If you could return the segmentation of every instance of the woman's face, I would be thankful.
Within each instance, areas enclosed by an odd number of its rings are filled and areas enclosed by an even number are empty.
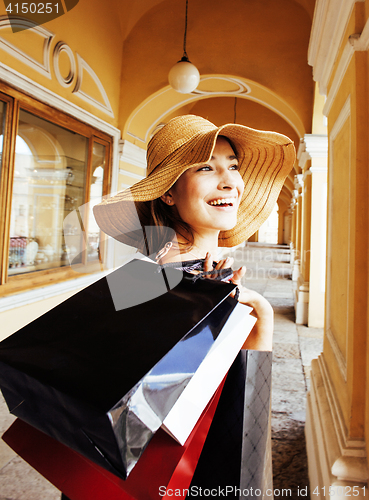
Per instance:
[[[232,229],[237,224],[237,212],[244,188],[244,184],[238,169],[238,161],[232,148],[226,139],[218,137],[211,160],[207,163],[200,166],[190,168],[184,172],[174,185],[162,199],[171,205],[175,205],[182,220],[190,225],[194,231],[200,234],[210,230],[222,231]]]

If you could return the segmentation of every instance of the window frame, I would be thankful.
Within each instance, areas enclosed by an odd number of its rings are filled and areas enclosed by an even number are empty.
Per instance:
[[[0,81],[0,100],[6,104],[3,137],[4,135],[0,177],[0,297],[29,290],[34,288],[48,285],[79,277],[78,269],[81,265],[72,266],[68,265],[42,270],[37,270],[8,276],[8,270],[10,227],[15,154],[15,144],[17,135],[20,109],[26,111],[66,129],[84,136],[88,139],[86,178],[84,198],[84,203],[88,203],[91,183],[92,170],[91,166],[93,142],[97,142],[106,146],[106,157],[107,163],[104,172],[103,197],[110,192],[112,180],[113,154],[114,138],[105,132],[72,116],[63,110],[57,109],[26,94]],[[84,275],[101,271],[107,256],[106,240],[102,236],[100,247],[101,261],[84,262]]]

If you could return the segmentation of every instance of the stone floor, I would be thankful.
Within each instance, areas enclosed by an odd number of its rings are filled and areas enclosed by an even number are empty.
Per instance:
[[[308,479],[304,431],[306,393],[309,387],[309,375],[311,359],[317,357],[322,349],[323,330],[301,326],[294,324],[293,285],[291,278],[291,268],[289,264],[289,252],[287,247],[248,244],[229,253],[235,260],[234,267],[246,264],[247,268],[244,284],[264,295],[272,304],[275,314],[275,323],[273,367],[272,418],[273,485],[276,497],[281,496],[294,499],[309,498]],[[30,467],[0,440],[0,500],[60,500],[60,492]],[[4,401],[0,398],[0,436],[10,425],[14,419],[8,412]]]

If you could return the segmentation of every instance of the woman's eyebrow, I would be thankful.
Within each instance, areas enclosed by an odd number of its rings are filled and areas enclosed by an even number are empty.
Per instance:
[[[228,158],[226,159],[231,160],[237,160],[238,162],[238,159],[236,155],[231,155],[226,157]],[[215,160],[215,158],[213,155],[210,160]]]

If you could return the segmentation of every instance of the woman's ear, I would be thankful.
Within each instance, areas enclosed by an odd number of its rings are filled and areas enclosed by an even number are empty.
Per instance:
[[[174,205],[174,201],[171,193],[169,192],[171,191],[167,191],[165,194],[160,197],[163,202],[170,206],[172,206]]]

